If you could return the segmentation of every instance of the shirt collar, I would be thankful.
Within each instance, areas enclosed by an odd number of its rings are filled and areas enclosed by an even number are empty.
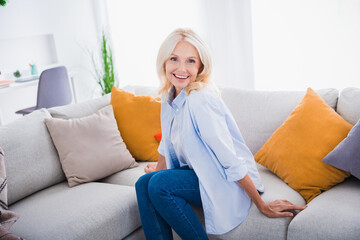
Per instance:
[[[175,92],[175,88],[174,86],[170,89],[169,93],[168,102],[171,107],[175,109],[178,109],[182,107],[184,103],[186,98],[185,89],[184,87],[179,94],[174,99]]]

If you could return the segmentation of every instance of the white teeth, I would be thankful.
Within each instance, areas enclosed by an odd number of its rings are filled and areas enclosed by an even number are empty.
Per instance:
[[[189,77],[187,76],[181,76],[174,74],[174,76],[181,79],[185,79]]]

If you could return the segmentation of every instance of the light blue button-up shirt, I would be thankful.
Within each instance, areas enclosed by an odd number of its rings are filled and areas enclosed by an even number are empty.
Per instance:
[[[258,191],[262,192],[264,189],[252,154],[246,145],[231,113],[218,94],[208,86],[198,91],[193,91],[187,97],[184,88],[177,97],[173,100],[173,87],[170,92],[169,98],[162,102],[161,109],[161,118],[162,138],[158,150],[161,155],[165,156],[167,168],[171,169],[179,166],[179,161],[171,141],[171,128],[175,115],[182,145],[181,150],[183,156],[191,165],[199,180],[199,185],[205,220],[205,226],[207,234],[223,234],[238,226],[248,216],[251,200],[246,193],[237,182],[248,174],[254,183]]]

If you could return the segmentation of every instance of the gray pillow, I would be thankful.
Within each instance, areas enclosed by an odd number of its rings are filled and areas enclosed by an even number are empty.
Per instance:
[[[352,128],[347,137],[334,148],[334,150],[329,153],[322,161],[326,163],[342,170],[350,172],[354,176],[360,179],[360,122],[359,120],[353,128]]]

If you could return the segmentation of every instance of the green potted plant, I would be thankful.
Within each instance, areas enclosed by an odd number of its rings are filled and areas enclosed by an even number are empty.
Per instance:
[[[5,6],[6,4],[6,0],[0,0],[0,4],[1,6]]]
[[[92,60],[94,67],[95,71],[95,75],[97,82],[100,86],[102,91],[102,95],[104,95],[111,92],[112,87],[114,86],[118,87],[118,83],[114,68],[114,64],[113,60],[112,49],[106,36],[104,32],[102,33],[101,48],[101,61],[100,59],[101,64],[101,68],[99,68],[99,64],[96,64],[94,54],[92,54]]]

